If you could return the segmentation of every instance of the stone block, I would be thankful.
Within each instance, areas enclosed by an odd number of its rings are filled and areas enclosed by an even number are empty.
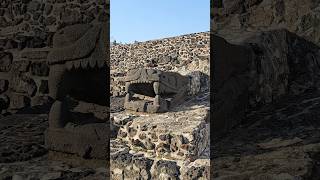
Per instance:
[[[48,76],[49,74],[49,70],[50,70],[48,65],[46,61],[42,61],[40,62],[33,62],[31,65],[31,74],[35,76]]]
[[[176,162],[163,160],[160,160],[156,162],[154,168],[154,172],[152,178],[155,179],[157,178],[162,179],[170,179],[177,180],[179,179],[180,171],[178,166]]]
[[[176,160],[160,160],[156,158],[148,157],[144,154],[136,153],[129,151],[129,147],[122,141],[118,139],[110,141],[110,164],[111,178],[120,180],[131,179],[134,177],[137,179],[149,180],[150,179],[181,179],[192,180],[196,179],[205,180],[211,179],[209,178],[210,166],[210,159],[198,159],[194,162],[188,163],[184,161]]]
[[[10,71],[12,63],[13,56],[11,55],[13,54],[8,53],[0,52],[0,72],[6,72]]]
[[[10,98],[6,95],[0,95],[0,112],[1,114],[1,110],[6,109],[9,107],[10,102]]]
[[[8,80],[0,79],[0,94],[6,91],[7,91],[9,83]]]
[[[12,70],[15,72],[25,72],[29,71],[30,63],[30,61],[26,60],[21,60],[17,61],[14,61],[12,65]]]
[[[148,152],[150,156],[159,157],[164,157],[169,159],[190,160],[196,159],[205,149],[208,145],[209,141],[209,124],[207,123],[209,114],[208,107],[204,106],[196,105],[187,110],[184,110],[160,114],[142,115],[134,118],[119,129],[118,138],[127,142],[131,149],[138,151]]]
[[[30,106],[30,102],[31,100],[27,96],[19,94],[13,93],[12,93],[10,97],[11,101],[10,102],[10,107],[8,108],[13,109],[20,109]]]
[[[201,180],[209,180],[210,178],[210,159],[197,159],[197,160],[185,166],[181,167],[181,179],[188,180],[196,180],[194,179]]]
[[[39,89],[39,93],[46,94],[48,94],[49,93],[48,80],[41,80],[41,83]]]
[[[31,78],[21,73],[17,73],[19,74],[14,74],[10,83],[10,86],[13,91],[17,93],[20,93],[28,95],[28,96],[33,97],[37,91],[37,87],[35,81]]]

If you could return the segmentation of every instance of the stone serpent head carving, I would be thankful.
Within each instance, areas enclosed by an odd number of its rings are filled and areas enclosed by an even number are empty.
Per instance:
[[[137,112],[147,112],[151,113],[164,112],[169,110],[172,106],[176,105],[183,100],[187,93],[188,89],[188,85],[190,82],[189,77],[183,76],[178,73],[174,72],[165,72],[160,70],[152,69],[142,69],[136,69],[130,70],[127,74],[125,81],[126,81],[126,94],[125,101],[124,105],[125,109],[130,110]]]
[[[58,31],[53,38],[53,47],[48,56],[48,64],[50,65],[49,82],[49,91],[50,95],[55,101],[51,108],[49,116],[49,123],[50,127],[63,127],[68,121],[66,100],[66,96],[70,96],[83,101],[106,106],[107,100],[106,94],[105,92],[107,88],[106,67],[106,63],[107,57],[105,51],[105,46],[102,38],[104,29],[101,24],[78,24],[66,27]]]
[[[53,47],[48,56],[48,64],[50,65],[49,82],[49,92],[54,101],[49,114],[49,127],[46,132],[45,141],[47,148],[54,153],[56,152],[72,154],[85,159],[99,159],[106,163],[106,152],[108,133],[106,119],[101,119],[90,116],[86,116],[86,107],[81,108],[77,113],[71,112],[72,106],[68,97],[91,104],[103,106],[107,106],[107,75],[106,62],[107,60],[105,44],[102,37],[106,34],[102,25],[77,24],[63,28],[56,33],[53,38]]]

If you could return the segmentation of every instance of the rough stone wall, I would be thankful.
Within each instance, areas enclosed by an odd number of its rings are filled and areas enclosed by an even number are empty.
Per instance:
[[[135,43],[131,44],[121,44],[113,45],[110,50],[111,70],[111,86],[110,93],[115,96],[123,95],[124,89],[124,85],[123,78],[129,69],[140,67],[149,67],[169,71],[174,71],[182,74],[186,74],[193,71],[200,71],[208,75],[210,70],[209,55],[210,57],[210,32],[202,32],[196,33],[174,37]]]
[[[188,64],[192,61],[203,60],[209,58],[210,50],[209,46],[210,34],[209,32],[203,32],[201,33],[197,33],[184,35],[175,37],[149,41],[143,42],[139,42],[132,44],[121,44],[115,45],[111,47],[111,52],[110,56],[111,60],[111,68],[117,68],[117,72],[125,72],[127,69],[144,66],[160,66],[169,70],[180,65]]]
[[[109,22],[108,16],[109,0],[2,0],[0,3],[0,114],[10,110],[20,109],[32,105],[42,104],[48,101],[48,80],[49,68],[46,61],[47,55],[52,45],[52,38],[56,31],[66,26],[75,24],[84,23]]]

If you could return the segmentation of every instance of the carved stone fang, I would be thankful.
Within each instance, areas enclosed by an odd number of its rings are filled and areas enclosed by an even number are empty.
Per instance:
[[[158,95],[156,95],[154,99],[154,105],[156,106],[160,106],[160,96]]]
[[[125,102],[130,102],[131,99],[130,94],[131,93],[127,93],[125,97]]]
[[[153,85],[154,93],[157,95],[159,95],[159,91],[160,83],[158,82],[154,82]]]
[[[129,91],[130,82],[126,82],[125,85],[125,90],[127,94]]]

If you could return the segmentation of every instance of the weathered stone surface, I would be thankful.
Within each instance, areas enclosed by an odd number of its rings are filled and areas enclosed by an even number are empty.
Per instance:
[[[75,24],[80,23],[81,19],[81,15],[79,11],[74,10],[70,9],[66,9],[66,10],[62,12],[61,21],[67,25],[71,25]]]
[[[107,142],[105,141],[108,137],[107,131],[108,132],[106,124],[98,123],[93,123],[89,124],[76,127],[71,124],[66,124],[67,128],[53,129],[48,129],[46,133],[46,145],[49,150],[70,153],[74,154],[85,159],[97,159],[106,160],[107,154],[106,155],[107,149]]]
[[[178,180],[179,178],[180,172],[178,167],[176,163],[176,162],[160,160],[158,161],[157,161],[154,167],[155,171],[154,175],[153,173],[153,178],[165,179],[169,179]]]
[[[109,176],[108,169],[105,167],[91,168],[79,166],[70,166],[69,164],[57,161],[48,161],[48,156],[42,156],[44,157],[37,158],[27,161],[18,162],[10,163],[1,163],[0,166],[2,167],[3,171],[0,172],[0,179],[13,179],[17,178],[24,179],[110,179]]]
[[[10,53],[6,53],[0,52],[0,72],[6,72],[10,71],[10,70],[12,63],[12,55]]]
[[[187,166],[181,168],[182,179],[191,180],[197,179],[202,180],[209,180],[210,178],[210,168],[214,168],[210,166],[210,160],[208,159],[199,159],[194,162],[191,163]]]
[[[8,80],[2,79],[0,79],[0,94],[8,90],[8,86],[9,84]]]
[[[14,61],[12,65],[12,70],[15,72],[28,72],[29,70],[30,65],[30,61],[26,60],[22,60],[18,61]]]
[[[13,93],[10,96],[10,109],[21,109],[27,107],[31,106],[30,105],[30,100],[31,102],[30,98],[24,95]]]
[[[190,95],[196,95],[202,92],[209,91],[210,84],[209,77],[207,74],[203,73],[200,71],[195,71],[188,74],[186,74],[190,77],[191,81],[189,86],[189,90],[188,90]]]
[[[249,88],[251,94],[255,94],[254,97],[250,97],[250,104],[254,106],[257,104],[264,104],[278,99],[283,95],[288,94],[299,94],[307,90],[319,87],[319,80],[318,76],[319,72],[318,59],[320,59],[320,48],[314,44],[286,30],[272,30],[274,31],[262,32],[244,41],[250,44],[255,54],[255,58],[252,62],[252,69],[250,77],[254,79]]]
[[[21,73],[17,73],[19,74],[14,74],[11,81],[10,82],[10,86],[13,92],[20,93],[21,93],[31,96],[29,97],[33,97],[35,94],[37,90],[37,88],[36,84],[33,79]]]
[[[204,160],[200,159],[186,165],[185,166],[186,161],[181,161],[161,160],[154,158],[146,156],[140,153],[135,153],[129,152],[129,147],[123,142],[119,140],[111,140],[110,148],[111,150],[110,159],[110,163],[111,179],[132,179],[132,177],[139,179],[169,179],[167,178],[176,179],[209,179],[209,159]]]
[[[48,66],[46,61],[41,61],[43,62],[33,62],[30,67],[31,69],[31,71],[32,75],[39,76],[48,76],[49,74],[49,70],[50,72],[49,66]]]
[[[28,115],[24,114],[22,115],[15,115],[3,117],[0,120],[0,124],[1,135],[2,141],[0,142],[1,146],[0,147],[1,151],[0,156],[0,162],[2,168],[4,163],[10,163],[18,161],[24,161],[29,160],[33,158],[42,156],[48,151],[43,147],[44,143],[43,131],[47,128],[47,115]]]

